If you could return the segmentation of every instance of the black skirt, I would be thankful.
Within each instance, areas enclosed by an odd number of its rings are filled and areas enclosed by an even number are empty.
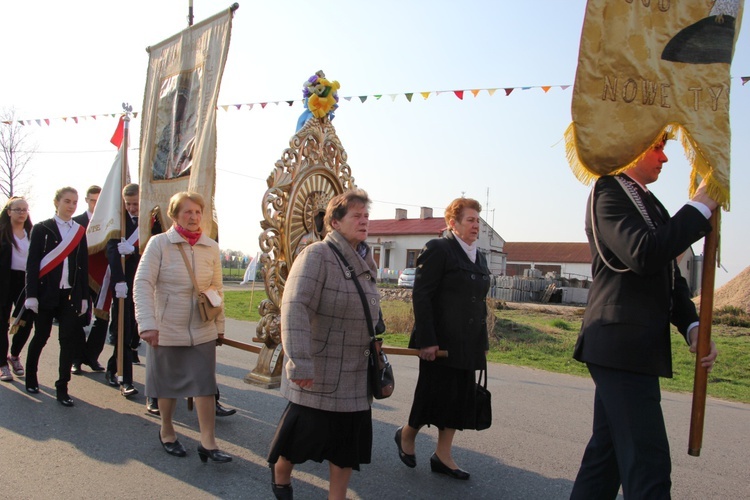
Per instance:
[[[445,366],[435,362],[420,360],[419,367],[419,375],[408,423],[412,427],[417,429],[424,425],[433,425],[440,429],[450,428],[459,430],[470,429],[476,429],[475,416],[475,397],[476,371]]]
[[[324,459],[341,468],[350,468],[360,471],[359,464],[369,464],[371,460],[372,436],[372,424],[371,409],[355,412],[332,412],[308,407],[289,402],[282,415],[270,448],[268,459],[269,464],[276,464],[280,455],[295,465],[310,460],[321,463]]]

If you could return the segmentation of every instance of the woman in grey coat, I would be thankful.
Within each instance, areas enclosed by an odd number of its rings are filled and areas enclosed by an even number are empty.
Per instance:
[[[377,319],[380,305],[379,294],[375,283],[376,267],[370,248],[365,242],[368,234],[370,201],[365,190],[354,190],[335,196],[328,204],[325,216],[327,235],[324,240],[307,246],[295,260],[288,277],[282,301],[281,316],[282,340],[286,361],[282,375],[281,392],[290,401],[280,420],[267,460],[272,470],[273,492],[277,498],[292,499],[291,475],[294,465],[309,460],[328,461],[330,474],[329,499],[345,499],[352,470],[359,470],[360,464],[370,463],[372,439],[371,402],[367,380],[367,365],[370,336],[361,299],[353,279],[359,280],[367,299],[371,317]],[[349,272],[330,244],[338,249],[351,268]]]

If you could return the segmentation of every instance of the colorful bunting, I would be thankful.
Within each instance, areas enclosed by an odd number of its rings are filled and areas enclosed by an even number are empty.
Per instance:
[[[524,90],[541,89],[545,94],[554,88],[559,88],[563,91],[567,90],[572,85],[544,85],[540,86],[512,87],[475,89],[422,91],[417,93],[426,101],[432,93],[437,96],[444,93],[451,93],[460,100],[463,100],[465,92],[469,92],[476,98],[484,90],[493,97],[497,90],[503,90],[506,96],[510,96],[512,92],[518,89]],[[264,110],[269,103],[277,105],[284,103],[291,107],[297,102],[302,102],[302,100],[284,100],[282,101],[273,101],[252,103],[219,105],[216,107],[229,112],[231,107],[240,111],[244,106],[249,112],[258,103]],[[370,97],[380,100],[384,95],[390,97],[393,102],[400,95],[404,95],[408,102],[412,102],[415,92],[405,93],[363,95],[357,96],[346,96],[342,99],[350,103],[352,99],[358,99],[362,104]],[[89,118],[95,120],[100,116],[115,118],[119,117],[119,113],[106,113],[97,115],[86,115],[57,118],[66,123],[70,118],[77,124],[82,120]],[[42,127],[42,122],[49,126],[52,119],[48,118],[38,119],[19,120],[16,122],[23,126],[35,124]],[[739,77],[743,86],[750,81],[750,76]],[[133,118],[138,118],[138,112],[133,112]],[[5,124],[10,124],[10,122],[1,122]]]

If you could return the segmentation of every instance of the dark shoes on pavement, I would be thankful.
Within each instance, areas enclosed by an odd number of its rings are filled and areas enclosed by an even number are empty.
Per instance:
[[[216,416],[221,417],[225,417],[233,415],[236,413],[236,409],[230,409],[223,407],[217,400],[216,405]]]
[[[401,427],[397,430],[394,438],[398,449],[399,458],[407,467],[414,468],[416,467],[416,456],[413,454],[407,454],[403,451],[401,438],[403,427]]]
[[[186,451],[182,444],[181,444],[176,438],[174,442],[164,442],[162,439],[159,430],[159,440],[162,446],[167,453],[174,456],[181,457],[186,457]]]
[[[81,375],[84,373],[81,367],[81,363],[74,363],[71,367],[71,373],[75,375]]]
[[[132,385],[134,384],[124,384],[120,386],[121,395],[125,397],[129,397],[138,394],[138,390]]]
[[[450,477],[461,480],[467,480],[471,477],[469,473],[460,469],[451,469],[443,463],[435,453],[430,458],[430,463],[431,471],[442,474],[447,475]]]
[[[157,401],[156,403],[152,398],[148,398],[146,406],[146,410],[148,414],[156,416],[160,416],[160,412]]]
[[[113,387],[119,387],[119,382],[118,382],[116,373],[111,372],[106,370],[105,375],[105,379],[108,385],[112,386]]]
[[[232,461],[232,457],[226,453],[218,449],[214,449],[210,450],[205,448],[200,444],[197,449],[200,460],[205,464],[209,458],[214,462],[219,463],[227,463]]]

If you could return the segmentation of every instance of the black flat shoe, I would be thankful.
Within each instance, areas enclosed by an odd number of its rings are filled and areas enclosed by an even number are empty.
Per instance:
[[[155,416],[160,416],[160,411],[157,404],[156,404],[152,401],[150,399],[146,405],[146,410],[148,414]]]
[[[96,361],[89,363],[85,363],[92,371],[97,372],[101,372],[105,371],[105,367],[104,367],[97,361]]]
[[[217,400],[216,405],[216,413],[215,411],[216,416],[221,417],[225,417],[233,415],[236,413],[236,409],[230,409],[223,407]]]
[[[226,453],[218,449],[209,450],[205,448],[200,444],[197,449],[200,460],[205,464],[209,458],[214,462],[221,463],[226,463],[232,461],[232,457]]]
[[[81,375],[84,373],[82,369],[81,370],[81,365],[78,363],[71,365],[71,374],[77,375]]]
[[[67,407],[73,407],[74,405],[74,401],[67,395],[63,395],[65,396],[57,396],[57,400],[62,406]]]
[[[38,386],[27,386],[26,389],[27,392],[31,394],[37,394],[41,391],[40,390]]]
[[[394,439],[396,443],[400,460],[408,467],[412,468],[416,468],[416,456],[413,454],[407,454],[403,451],[402,447],[401,438],[403,427],[401,427],[396,431]]]
[[[138,390],[131,384],[125,384],[120,387],[121,395],[125,397],[129,397],[138,394]]]
[[[174,442],[164,442],[162,439],[159,430],[159,440],[162,446],[167,453],[174,456],[181,457],[186,457],[186,451],[182,444],[181,444],[176,438]]]
[[[269,464],[272,472],[272,490],[274,495],[277,500],[293,500],[293,488],[291,483],[282,485],[275,482],[275,464]]]
[[[442,462],[436,454],[433,454],[430,458],[430,463],[431,471],[434,472],[447,475],[450,477],[461,480],[467,480],[471,477],[469,473],[460,469],[451,469],[444,464]]]
[[[119,382],[118,382],[116,374],[108,371],[106,371],[105,374],[105,379],[108,385],[109,385],[113,387],[119,387]]]

